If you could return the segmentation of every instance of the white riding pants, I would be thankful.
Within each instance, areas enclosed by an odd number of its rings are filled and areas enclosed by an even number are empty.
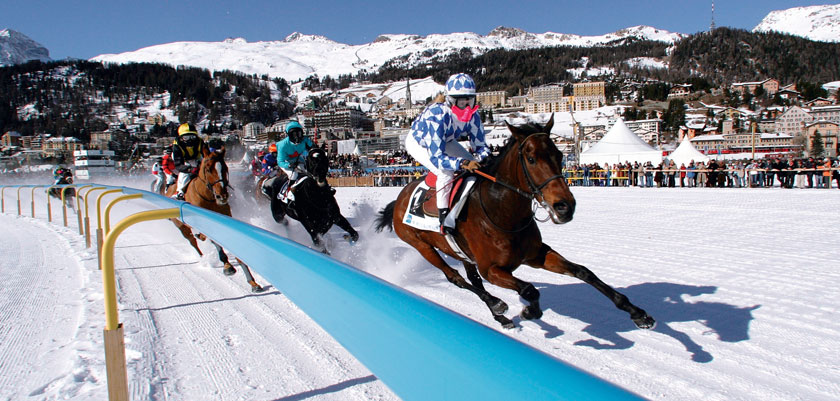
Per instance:
[[[428,169],[437,176],[436,185],[436,205],[440,209],[449,207],[449,196],[451,192],[452,183],[455,174],[455,170],[444,170],[440,169],[431,162],[431,152],[425,147],[418,143],[412,135],[407,135],[405,141],[406,150],[415,160]],[[450,141],[445,144],[446,154],[452,157],[457,157],[469,160],[475,160],[468,150],[456,141]]]

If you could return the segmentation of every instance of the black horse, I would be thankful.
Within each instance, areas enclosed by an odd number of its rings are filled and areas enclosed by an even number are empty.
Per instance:
[[[271,212],[275,221],[286,225],[285,218],[287,216],[299,221],[310,235],[315,246],[328,253],[321,241],[320,236],[328,232],[332,225],[337,225],[348,233],[344,238],[351,241],[358,241],[358,233],[341,213],[340,208],[334,196],[334,191],[328,184],[326,178],[329,168],[329,160],[325,151],[316,147],[311,150],[305,161],[306,172],[304,176],[300,177],[292,190],[294,199],[287,203],[277,197],[289,179],[283,174],[274,179],[266,191],[271,200]]]
[[[68,185],[73,184],[73,173],[69,170],[65,170],[65,172],[60,176],[58,182],[54,185]],[[64,192],[65,197],[65,201],[68,207],[73,208],[73,202],[72,200],[75,195],[75,188],[67,188]],[[49,188],[49,195],[60,200],[62,195],[63,187],[58,187],[54,188]]]

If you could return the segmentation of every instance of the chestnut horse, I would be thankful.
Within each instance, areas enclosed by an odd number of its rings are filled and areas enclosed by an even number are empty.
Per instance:
[[[203,157],[196,175],[189,184],[184,194],[185,201],[193,205],[206,209],[232,217],[231,208],[228,202],[229,194],[228,168],[224,160],[225,153],[224,149],[212,153],[204,146]],[[202,234],[194,236],[190,227],[177,219],[170,219],[199,254],[203,255],[196,241],[196,236],[203,241],[206,237]],[[236,269],[230,264],[227,256],[221,246],[211,240],[218,252],[220,261],[224,263],[224,275],[232,275],[236,273]],[[247,280],[251,287],[251,292],[263,292],[264,288],[257,284],[252,275],[249,268],[241,260],[236,259],[244,271]],[[166,191],[166,196],[171,197],[177,189],[177,184],[169,187]]]
[[[441,233],[434,231],[420,230],[402,223],[413,189],[423,180],[416,180],[403,189],[396,200],[388,204],[377,219],[376,230],[380,231],[386,227],[392,228],[401,239],[418,250],[424,258],[443,272],[448,280],[457,286],[472,291],[488,306],[495,319],[507,329],[515,326],[504,314],[509,307],[503,301],[487,292],[482,284],[482,277],[495,285],[516,291],[528,303],[519,314],[524,319],[538,319],[543,315],[539,302],[540,292],[531,284],[515,277],[511,274],[522,264],[577,278],[591,285],[610,299],[618,308],[627,312],[638,328],[651,329],[655,324],[654,319],[600,279],[587,268],[567,260],[542,241],[540,230],[534,219],[531,203],[535,200],[546,210],[555,224],[562,224],[572,220],[576,203],[562,172],[562,155],[549,136],[553,123],[553,115],[545,126],[534,124],[517,127],[506,124],[513,135],[497,156],[489,159],[472,191],[457,224],[457,231],[453,238],[469,260],[458,256]],[[467,273],[468,282],[440,256],[439,251],[461,261]]]

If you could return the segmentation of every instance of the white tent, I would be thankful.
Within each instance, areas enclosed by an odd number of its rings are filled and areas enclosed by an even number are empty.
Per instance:
[[[701,162],[707,162],[710,158],[706,155],[698,151],[693,145],[687,135],[686,135],[680,145],[669,155],[665,157],[674,162],[677,167],[683,164],[687,167],[692,160],[696,163]]]
[[[662,155],[660,151],[652,147],[628,128],[620,117],[610,130],[605,134],[603,138],[594,145],[580,154],[580,164],[586,164],[597,163],[602,166],[606,163],[613,164],[628,162],[632,163],[637,162],[641,163],[650,162],[657,166],[662,160]]]

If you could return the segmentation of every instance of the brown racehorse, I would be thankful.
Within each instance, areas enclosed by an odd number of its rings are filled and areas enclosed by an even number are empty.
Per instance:
[[[524,319],[538,319],[543,315],[539,303],[540,292],[531,284],[515,277],[511,274],[522,264],[577,278],[591,285],[610,299],[620,309],[629,313],[632,320],[640,328],[649,329],[655,325],[654,319],[604,282],[584,266],[568,261],[542,241],[540,230],[534,219],[531,202],[535,200],[546,209],[555,225],[572,220],[575,209],[575,200],[562,173],[562,155],[549,136],[553,123],[553,116],[545,126],[530,124],[521,127],[507,126],[513,135],[498,155],[489,159],[485,167],[480,169],[489,179],[479,178],[468,199],[457,225],[455,240],[471,261],[459,258],[442,235],[436,231],[419,230],[402,222],[413,190],[421,181],[414,181],[401,191],[396,201],[392,202],[379,214],[376,227],[379,232],[386,227],[392,228],[401,239],[418,250],[424,258],[443,272],[448,280],[457,286],[472,291],[489,307],[495,319],[507,329],[515,326],[504,314],[509,308],[503,301],[487,292],[482,284],[482,277],[495,285],[516,291],[528,303],[519,314]],[[469,283],[440,256],[439,251],[463,262]]]
[[[228,202],[229,195],[228,170],[224,158],[225,153],[224,149],[212,153],[204,146],[203,157],[196,176],[189,184],[184,194],[185,201],[193,205],[206,209],[232,217],[231,208]],[[190,227],[177,219],[171,219],[176,226],[199,254],[203,255],[199,247]],[[217,249],[220,261],[224,263],[224,274],[229,275],[235,274],[236,270],[229,262],[228,258],[221,246],[211,240],[211,242]],[[263,292],[264,288],[257,284],[252,275],[248,266],[236,258],[242,268],[251,287],[252,292]],[[171,185],[166,192],[166,196],[171,197],[177,189],[177,185]],[[198,238],[203,241],[206,237],[202,234],[198,234]]]

